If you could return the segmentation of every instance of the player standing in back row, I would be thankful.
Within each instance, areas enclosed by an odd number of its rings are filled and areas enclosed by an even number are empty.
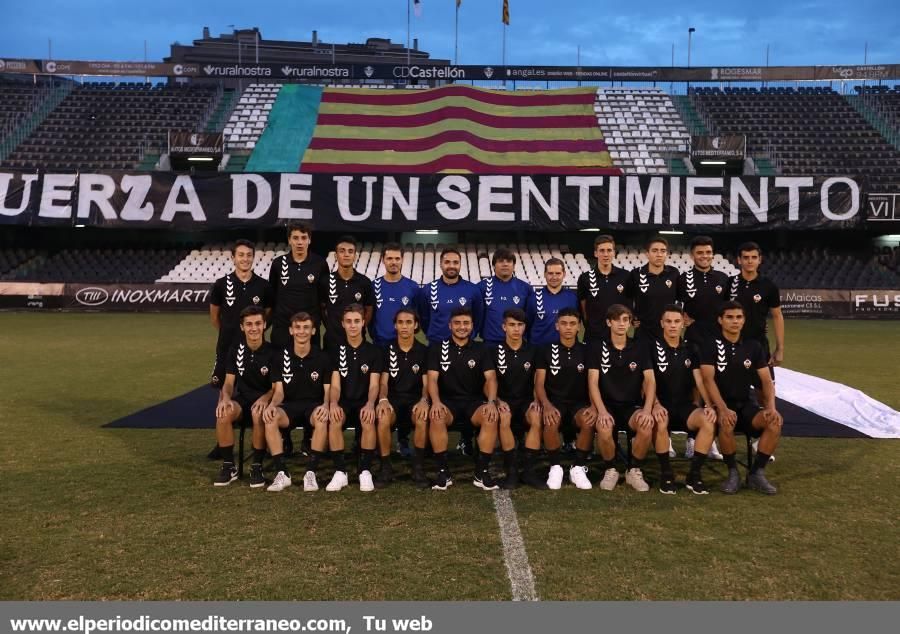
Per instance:
[[[510,309],[524,309],[527,301],[531,294],[531,286],[514,275],[516,255],[507,248],[498,248],[492,255],[493,276],[482,280],[478,285],[483,299],[484,311],[483,325],[481,329],[481,335],[485,344],[492,347],[500,345],[505,340],[504,325],[504,313]]]
[[[634,313],[636,322],[634,338],[649,347],[662,337],[660,321],[664,307],[675,302],[677,294],[678,270],[674,267],[666,264],[668,253],[668,243],[664,238],[654,237],[646,244],[647,263],[631,271],[627,291],[634,303]]]
[[[335,256],[337,263],[337,269],[327,275],[325,296],[323,298],[323,320],[325,325],[324,346],[326,350],[331,351],[347,341],[342,324],[344,309],[351,304],[358,304],[364,307],[364,324],[368,325],[371,321],[375,302],[372,293],[372,282],[368,277],[358,272],[354,268],[357,256],[357,244],[355,238],[348,236],[343,236],[338,239],[335,249]],[[365,327],[362,334],[365,338]]]
[[[630,308],[632,303],[626,294],[629,281],[629,272],[614,265],[615,251],[615,239],[610,235],[598,235],[594,242],[594,253],[597,263],[595,268],[581,274],[578,279],[577,288],[581,311],[585,329],[584,339],[585,343],[602,340],[610,334],[606,321],[608,308],[616,303]]]
[[[528,341],[534,346],[539,347],[559,342],[559,333],[557,329],[557,317],[561,309],[571,308],[578,310],[579,306],[577,295],[572,291],[563,287],[565,276],[565,265],[563,261],[555,257],[547,260],[544,265],[544,274],[546,286],[535,289],[526,302],[526,313],[528,320],[528,330],[527,335]]]

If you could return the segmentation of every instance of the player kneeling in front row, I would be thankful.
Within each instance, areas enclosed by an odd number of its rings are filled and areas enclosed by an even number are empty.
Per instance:
[[[395,424],[405,425],[411,423],[414,427],[414,443],[413,480],[418,488],[427,488],[431,485],[424,473],[423,463],[428,431],[427,423],[429,408],[427,393],[427,347],[416,340],[415,335],[418,328],[418,317],[414,310],[401,307],[394,316],[395,339],[386,347],[381,377],[378,403],[376,408],[378,441],[381,460],[381,470],[375,484],[376,488],[383,488],[393,480],[393,468],[390,460],[391,442],[391,430]]]
[[[307,438],[311,438],[311,452],[303,484],[304,491],[318,491],[315,472],[321,457],[327,445],[329,388],[332,378],[332,364],[327,354],[311,344],[315,326],[312,316],[304,311],[291,316],[289,330],[293,342],[291,346],[283,350],[271,373],[274,389],[272,398],[262,417],[265,427],[266,442],[273,461],[273,468],[276,473],[274,480],[267,490],[273,492],[281,491],[292,485],[290,473],[284,462],[283,430],[302,427]]]
[[[379,390],[382,367],[382,351],[373,344],[364,340],[365,310],[361,304],[351,304],[343,309],[342,326],[346,335],[346,343],[339,344],[332,352],[333,371],[330,390],[329,423],[329,445],[336,468],[333,478],[326,487],[326,491],[338,491],[349,484],[344,458],[344,443],[343,430],[345,426],[354,426],[359,432],[360,442],[359,483],[361,491],[368,492],[375,490],[371,469],[377,443],[375,405]]]
[[[620,304],[614,304],[607,310],[607,325],[610,330],[610,336],[593,345],[589,356],[588,389],[598,417],[592,428],[586,425],[580,429],[577,444],[580,450],[589,450],[595,432],[599,452],[604,462],[604,475],[600,483],[601,489],[612,490],[617,484],[619,475],[615,467],[616,434],[619,429],[633,437],[625,481],[636,490],[644,493],[650,489],[643,477],[641,466],[652,441],[661,465],[661,471],[671,473],[668,451],[668,431],[666,425],[653,420],[652,409],[655,398],[655,380],[652,365],[645,347],[627,337],[627,332],[632,322],[632,311]]]
[[[710,402],[702,378],[698,354],[694,347],[680,337],[684,323],[684,312],[678,305],[665,305],[660,322],[663,339],[654,341],[650,352],[653,363],[656,385],[656,401],[653,407],[653,418],[658,425],[667,426],[669,431],[685,431],[696,436],[695,445],[689,473],[686,480],[686,487],[695,494],[708,494],[708,489],[702,480],[701,471],[715,436],[715,411],[708,406]],[[659,456],[662,468],[659,490],[664,494],[676,494],[674,475],[669,465],[668,457]]]
[[[233,425],[243,419],[246,425],[248,415],[253,426],[253,458],[251,466],[251,487],[262,487],[265,483],[262,473],[262,462],[266,448],[263,426],[258,423],[272,395],[272,384],[270,371],[278,361],[276,348],[264,340],[263,335],[266,325],[263,308],[256,306],[248,306],[240,312],[240,329],[245,337],[231,349],[226,363],[224,383],[220,392],[216,410],[216,435],[219,453],[223,460],[219,475],[214,482],[214,486],[226,486],[238,478],[238,472],[234,462],[234,438]]]
[[[523,309],[511,308],[504,311],[501,327],[506,339],[494,348],[494,363],[498,386],[499,438],[504,460],[505,478],[502,483],[503,488],[510,490],[517,488],[519,479],[516,455],[516,437],[520,437],[525,428],[525,420],[530,410],[535,416],[539,415],[540,409],[534,399],[535,348],[523,341],[527,318]]]
[[[527,431],[523,482],[536,488],[557,490],[561,488],[564,474],[560,459],[561,433],[574,433],[574,429],[593,424],[595,415],[589,401],[586,382],[588,346],[576,340],[580,324],[580,314],[576,308],[563,308],[557,313],[556,328],[559,334],[559,343],[553,343],[545,347],[536,357],[535,385],[535,396],[540,406],[540,411],[529,408],[526,414]],[[586,476],[586,466],[590,451],[576,454],[576,463],[569,470],[570,480],[580,488],[591,488]],[[551,467],[545,484],[534,472],[534,465],[538,457],[542,437]]]
[[[735,493],[740,489],[741,482],[736,463],[736,450],[735,431],[759,437],[758,450],[748,478],[749,487],[774,496],[778,489],[766,479],[765,469],[780,440],[783,418],[775,407],[775,392],[768,366],[768,356],[759,341],[742,337],[741,332],[745,322],[745,310],[739,302],[727,301],[720,308],[718,319],[722,335],[707,341],[701,357],[701,369],[708,394],[716,409],[719,428],[718,439],[723,458],[729,470],[728,477],[720,489],[725,493]],[[757,401],[752,389],[755,384],[761,387],[761,397]]]
[[[498,435],[497,383],[491,351],[482,344],[471,341],[474,324],[471,310],[467,307],[456,307],[451,311],[449,323],[451,338],[433,344],[429,350],[428,365],[428,390],[431,401],[429,435],[438,471],[432,489],[445,491],[452,483],[447,461],[448,429],[451,425],[462,432],[469,424],[478,429],[478,452],[474,485],[485,490],[493,490],[499,488],[488,470]]]

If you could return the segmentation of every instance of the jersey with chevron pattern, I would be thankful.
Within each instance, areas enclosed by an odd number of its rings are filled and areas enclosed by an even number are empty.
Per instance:
[[[657,389],[657,398],[667,408],[677,405],[692,402],[695,385],[693,374],[694,370],[699,370],[699,359],[695,348],[680,340],[677,347],[670,346],[663,340],[658,340],[653,342],[651,350]]]
[[[424,286],[419,296],[419,310],[420,324],[429,342],[438,343],[450,337],[449,324],[450,314],[453,309],[460,306],[466,306],[471,308],[474,323],[471,337],[475,337],[480,330],[483,316],[483,300],[477,285],[460,278],[456,283],[450,284],[445,283],[441,277]]]
[[[519,278],[513,277],[506,282],[495,276],[480,280],[478,286],[483,297],[484,311],[483,324],[481,330],[482,339],[489,344],[496,344],[506,339],[502,328],[503,314],[507,309],[516,308],[524,310],[528,299],[532,293],[531,286]]]
[[[757,384],[759,380],[758,371],[767,367],[767,356],[760,342],[751,338],[742,338],[733,343],[721,336],[705,341],[701,354],[701,365],[715,366],[715,382],[725,403],[747,402],[752,399],[751,387]]]
[[[588,346],[580,342],[576,342],[571,348],[559,343],[554,343],[546,346],[536,355],[536,369],[545,370],[544,386],[547,397],[555,404],[563,403],[578,404],[585,404],[589,402],[587,387],[588,351]]]
[[[559,342],[559,335],[556,329],[556,317],[564,307],[578,309],[578,297],[571,289],[562,288],[558,293],[554,294],[546,287],[535,288],[526,303],[526,313],[529,328],[527,334],[528,342],[537,347]]]
[[[653,369],[648,352],[643,344],[632,339],[627,339],[624,349],[618,349],[608,338],[592,343],[589,355],[589,369],[600,370],[599,384],[601,396],[605,403],[628,405],[643,405],[642,389],[644,380],[643,371]]]
[[[303,357],[297,356],[292,349],[283,349],[281,356],[272,373],[272,381],[282,383],[286,402],[307,400],[322,401],[324,397],[324,387],[330,384],[334,367],[328,354],[312,346],[307,355]]]
[[[272,383],[272,372],[277,364],[281,362],[280,356],[281,350],[264,340],[262,345],[255,350],[251,349],[249,345],[244,342],[237,343],[230,351],[226,365],[226,373],[235,375],[235,392],[242,395],[250,400],[254,400],[271,389]]]
[[[397,311],[402,308],[408,308],[414,310],[419,314],[419,297],[421,290],[418,284],[409,278],[403,277],[395,282],[391,282],[382,277],[375,279],[372,286],[375,310],[370,330],[375,343],[382,347],[386,345],[396,337],[393,321]],[[421,326],[422,320],[420,314],[419,319]]]

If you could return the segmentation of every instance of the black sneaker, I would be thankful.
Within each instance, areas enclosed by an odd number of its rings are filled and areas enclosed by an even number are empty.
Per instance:
[[[502,483],[502,488],[506,490],[514,490],[518,488],[519,484],[519,475],[517,469],[511,469],[507,474],[505,478]]]
[[[409,444],[409,440],[405,438],[399,440],[397,445],[398,453],[404,458],[411,458],[414,453],[412,449]]]
[[[390,463],[384,463],[375,480],[374,485],[376,489],[383,489],[390,485],[393,481],[394,477],[393,469]]]
[[[260,488],[264,486],[266,482],[263,473],[261,464],[251,464],[250,469],[249,484],[251,488]]]
[[[476,474],[473,480],[473,485],[486,491],[496,490],[500,488],[497,482],[488,471],[483,471]]]
[[[426,476],[423,470],[420,468],[413,470],[412,478],[413,482],[417,489],[423,490],[430,488],[432,483]]]
[[[432,490],[437,490],[446,491],[453,483],[449,471],[445,470],[440,470],[437,475],[436,479],[432,485]]]
[[[213,484],[216,486],[228,486],[237,479],[238,475],[237,469],[233,463],[223,463],[219,473]]]
[[[456,449],[461,455],[469,457],[473,456],[473,452],[471,443],[466,440],[461,438],[458,442]]]
[[[532,470],[530,471],[525,471],[522,476],[522,482],[531,487],[540,490],[547,490],[548,488],[545,478],[541,478]]]
[[[696,495],[705,495],[709,494],[709,490],[700,477],[694,477],[689,474],[686,480],[686,488],[691,491]]]
[[[677,489],[675,481],[673,477],[668,475],[663,475],[660,480],[659,487],[659,491],[664,494],[669,495],[676,495]]]
[[[216,444],[212,450],[207,454],[207,459],[215,461],[216,460],[221,460],[222,456],[218,444]]]

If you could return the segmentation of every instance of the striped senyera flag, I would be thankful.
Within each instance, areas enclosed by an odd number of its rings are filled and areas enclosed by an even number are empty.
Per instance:
[[[488,174],[621,174],[619,168],[614,167],[593,110],[595,88],[578,88],[557,90],[500,92],[459,85],[425,90],[324,89],[315,129],[302,159],[301,171],[313,173],[395,173],[402,174],[450,172]]]

